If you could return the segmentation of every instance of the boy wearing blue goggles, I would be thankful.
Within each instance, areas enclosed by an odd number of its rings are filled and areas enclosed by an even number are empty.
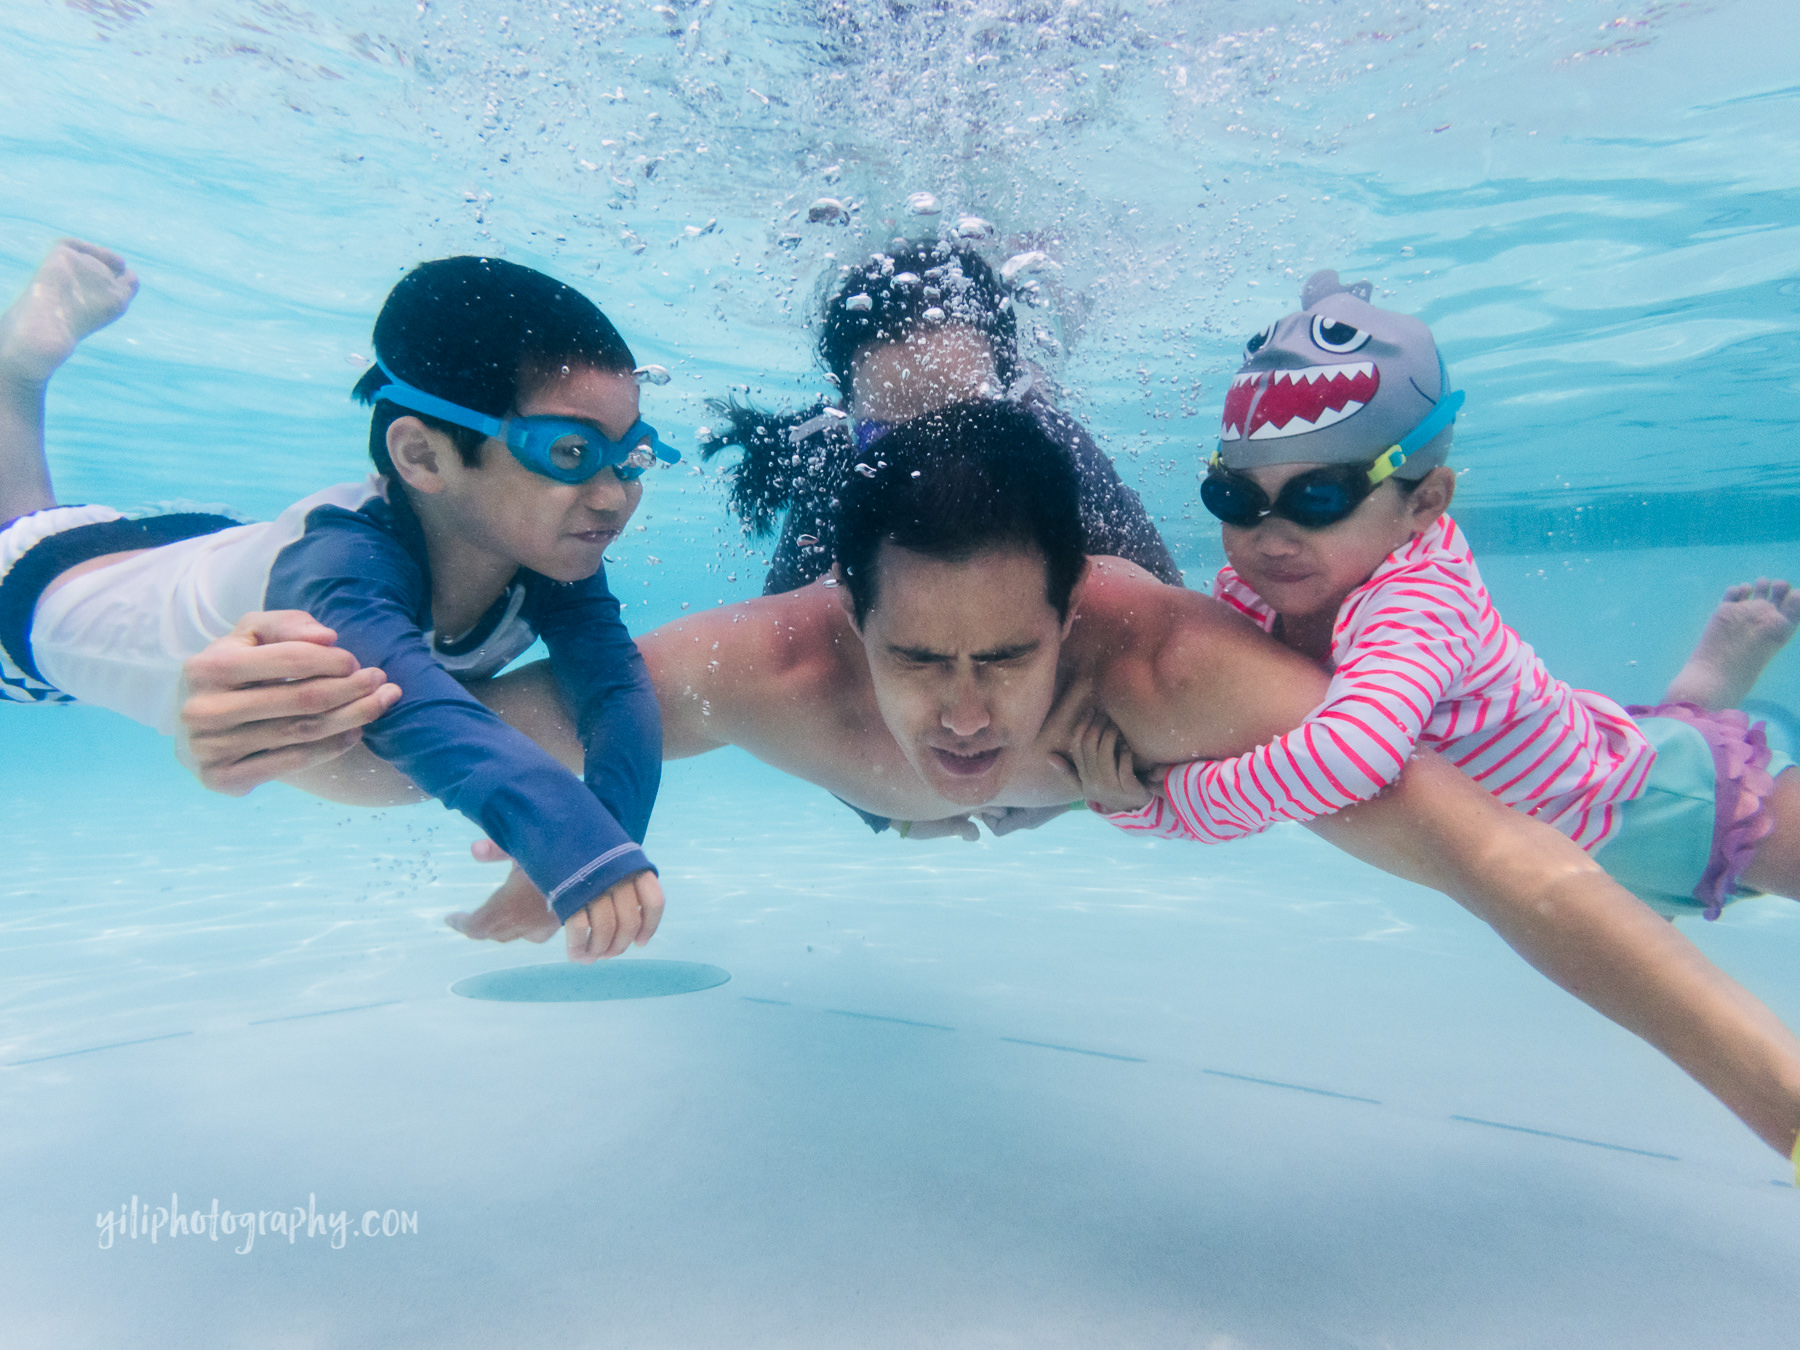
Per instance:
[[[643,469],[679,458],[638,415],[638,370],[629,346],[591,299],[546,275],[499,259],[467,256],[425,262],[402,278],[384,304],[372,335],[378,362],[359,380],[354,395],[372,407],[368,446],[377,474],[320,490],[262,524],[193,511],[128,518],[109,508],[57,506],[40,436],[10,456],[17,469],[0,480],[0,508],[20,516],[0,532],[0,581],[26,624],[0,636],[0,701],[90,703],[169,729],[184,660],[254,610],[283,612],[291,648],[329,641],[385,712],[362,732],[362,744],[419,788],[465,816],[517,864],[503,891],[520,909],[488,934],[547,936],[563,925],[572,959],[611,957],[654,932],[664,902],[643,842],[660,775],[662,735],[658,700],[604,572],[605,551],[620,538],[641,498]],[[0,314],[0,332],[50,333],[22,369],[55,369],[57,323],[72,342],[122,311],[136,285],[121,257],[89,245],[61,245],[15,313]],[[581,778],[494,715],[472,693],[541,639],[556,686],[576,715],[584,765]],[[69,620],[32,641],[30,619],[60,598]],[[11,420],[25,428],[42,395],[23,382]],[[434,386],[430,393],[395,376],[398,368]],[[217,548],[209,536],[229,530],[231,547]]]
[[[607,467],[623,482],[633,481],[655,462],[679,463],[681,455],[661,441],[655,428],[640,418],[616,441],[587,423],[551,416],[491,417],[430,394],[403,381],[378,360],[377,364],[389,383],[374,393],[377,399],[503,440],[516,460],[530,471],[563,483],[584,483]]]

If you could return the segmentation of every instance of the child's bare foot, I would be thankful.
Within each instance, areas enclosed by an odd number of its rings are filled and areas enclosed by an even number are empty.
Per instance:
[[[1665,693],[1664,701],[1688,701],[1713,710],[1733,708],[1745,698],[1770,660],[1793,636],[1800,621],[1800,590],[1792,589],[1787,581],[1760,578],[1753,584],[1732,585],[1709,620],[1698,645]]]
[[[120,255],[101,247],[70,238],[57,242],[19,297],[0,317],[0,376],[21,384],[44,384],[86,336],[122,316],[138,289],[138,279]]]

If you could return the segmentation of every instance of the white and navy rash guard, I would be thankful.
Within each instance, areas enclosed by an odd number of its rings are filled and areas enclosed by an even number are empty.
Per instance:
[[[180,665],[254,609],[301,609],[336,631],[338,643],[364,666],[380,667],[403,694],[394,707],[364,730],[364,741],[427,792],[467,817],[518,862],[564,920],[621,880],[653,867],[641,848],[661,777],[661,722],[655,691],[603,573],[567,584],[524,570],[472,632],[443,643],[432,634],[430,572],[422,531],[405,500],[372,474],[364,483],[339,485],[297,503],[272,522],[216,529],[75,578],[36,604],[24,669],[52,690],[171,731],[180,699]],[[463,684],[492,676],[540,637],[584,748],[584,782],[474,698]],[[92,521],[93,508],[57,508],[83,518],[31,549],[59,551],[61,566],[133,543],[109,536],[143,522]]]

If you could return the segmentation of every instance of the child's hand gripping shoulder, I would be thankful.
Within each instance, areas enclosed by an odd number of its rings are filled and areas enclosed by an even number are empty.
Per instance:
[[[1167,766],[1148,765],[1140,769],[1128,741],[1116,725],[1099,708],[1091,708],[1073,727],[1066,750],[1057,755],[1079,780],[1081,793],[1093,811],[1108,814],[1136,811],[1149,804],[1158,791]]]

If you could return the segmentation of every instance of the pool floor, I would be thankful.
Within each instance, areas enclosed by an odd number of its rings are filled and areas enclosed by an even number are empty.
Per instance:
[[[9,748],[8,779],[35,785],[5,828],[4,1075],[0,1160],[11,1193],[0,1256],[7,1347],[1163,1346],[1200,1348],[1791,1345],[1800,1202],[1779,1161],[1675,1068],[1537,977],[1450,903],[1350,863],[1295,829],[1218,852],[1129,840],[1087,817],[983,845],[875,839],[826,796],[732,758],[670,766],[652,845],[672,898],[664,930],[640,956],[721,966],[732,979],[702,992],[633,1001],[510,1004],[455,997],[448,987],[471,974],[556,960],[554,949],[476,946],[441,926],[442,913],[477,902],[495,873],[465,857],[469,829],[434,806],[370,816],[266,788],[244,803],[208,798],[162,757],[161,744],[99,713],[50,710]],[[1800,917],[1773,901],[1744,905],[1700,937],[1714,956],[1797,1024]],[[259,1231],[131,1235],[133,1197],[145,1218],[175,1209],[261,1214]]]

